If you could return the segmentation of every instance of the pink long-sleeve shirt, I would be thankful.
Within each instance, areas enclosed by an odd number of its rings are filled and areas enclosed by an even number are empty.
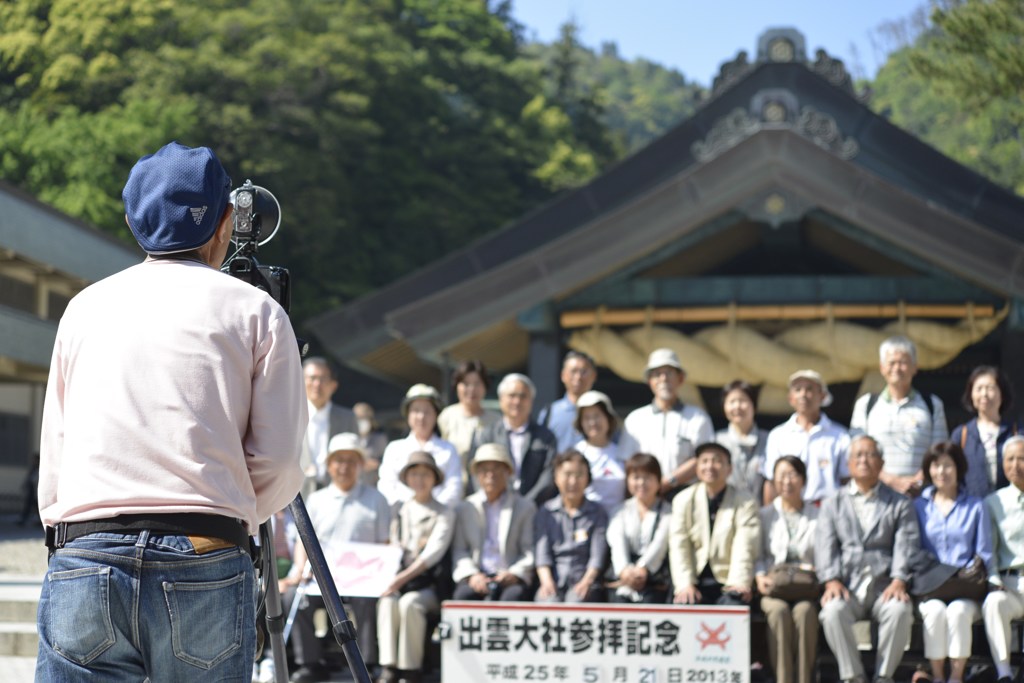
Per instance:
[[[292,327],[284,310],[264,292],[196,261],[151,259],[89,286],[72,300],[60,322],[53,352],[43,413],[40,455],[39,508],[44,524],[107,518],[124,513],[210,513],[241,519],[254,534],[258,524],[292,501],[303,480],[298,455],[308,418],[299,353]]]

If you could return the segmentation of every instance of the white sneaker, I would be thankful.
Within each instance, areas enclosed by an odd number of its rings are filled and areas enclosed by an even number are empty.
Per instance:
[[[257,683],[273,683],[275,680],[276,671],[274,662],[272,658],[268,657],[261,661],[259,668],[259,675]]]

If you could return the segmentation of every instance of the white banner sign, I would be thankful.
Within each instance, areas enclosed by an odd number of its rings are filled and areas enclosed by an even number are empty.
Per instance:
[[[399,570],[403,550],[398,545],[349,542],[323,546],[324,555],[333,577],[339,595],[347,597],[379,597],[392,581]],[[314,580],[308,588],[307,593],[311,595],[320,595],[319,588]]]
[[[593,604],[556,604],[447,601],[442,605],[442,683],[529,681],[584,683],[750,683],[750,615],[747,607]]]

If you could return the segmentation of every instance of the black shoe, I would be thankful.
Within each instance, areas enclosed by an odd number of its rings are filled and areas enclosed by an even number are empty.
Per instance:
[[[997,677],[994,667],[987,665],[975,665],[970,668],[969,672],[964,679],[964,683],[997,683]]]
[[[1009,676],[1003,676],[1005,677],[1000,677],[997,682],[998,683],[1013,683],[1012,678]]]
[[[399,679],[399,671],[394,667],[388,666],[384,666],[381,670],[379,678],[377,679],[377,683],[398,683]]]
[[[291,683],[319,683],[329,678],[329,673],[325,667],[321,665],[316,665],[312,666],[302,665],[294,672],[289,679]]]

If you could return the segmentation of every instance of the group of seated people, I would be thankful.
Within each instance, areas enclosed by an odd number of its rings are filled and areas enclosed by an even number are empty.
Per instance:
[[[891,681],[906,649],[916,609],[922,618],[929,669],[915,673],[915,680],[963,681],[974,622],[983,618],[999,682],[1010,681],[1009,623],[1024,615],[1024,585],[1017,587],[1024,559],[1024,440],[1009,417],[1010,388],[1002,372],[988,365],[975,370],[968,379],[963,405],[977,417],[949,433],[941,400],[911,387],[917,361],[911,341],[893,337],[879,349],[885,391],[860,397],[848,431],[821,412],[832,401],[827,385],[814,370],[798,370],[789,380],[790,419],[767,433],[755,424],[755,391],[741,380],[723,387],[722,402],[729,425],[714,435],[707,413],[676,398],[686,373],[673,350],[654,350],[645,371],[654,400],[620,421],[608,396],[592,389],[597,369],[586,355],[570,351],[561,370],[567,394],[533,416],[534,385],[526,375],[510,374],[497,387],[501,415],[492,415],[478,406],[487,388],[487,372],[478,362],[463,363],[453,377],[460,402],[442,410],[439,393],[425,384],[410,387],[401,406],[410,435],[389,443],[374,466],[376,487],[364,481],[368,452],[357,433],[331,436],[323,465],[331,483],[308,496],[307,507],[321,544],[343,541],[399,544],[404,552],[400,570],[382,597],[351,600],[364,660],[381,666],[379,682],[420,681],[428,626],[444,599],[749,605],[765,614],[771,667],[776,681],[813,682],[820,626],[844,681],[868,681],[852,625],[868,617],[879,624],[873,681]],[[320,681],[326,674],[311,619],[315,599],[297,610],[293,634],[297,681]],[[293,565],[280,584],[288,605],[309,575],[298,543]]]

